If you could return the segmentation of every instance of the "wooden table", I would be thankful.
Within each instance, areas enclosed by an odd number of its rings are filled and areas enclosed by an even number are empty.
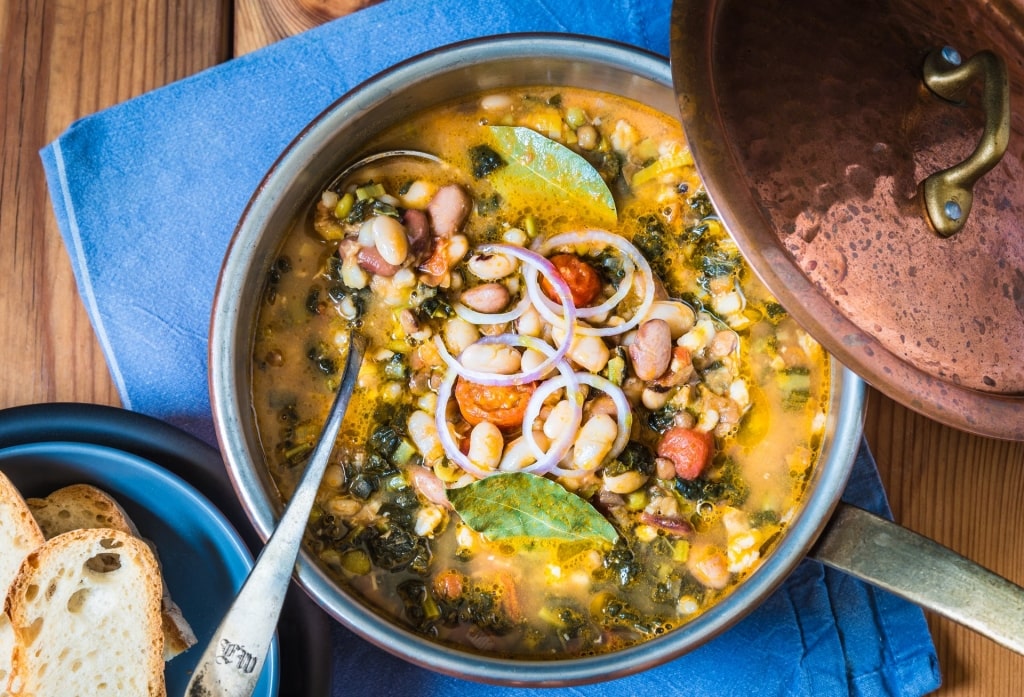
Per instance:
[[[61,133],[75,119],[166,84],[372,2],[356,0],[180,0],[3,0],[0,4],[0,74],[4,123],[0,143],[0,270],[0,408],[39,402],[72,401],[117,405],[119,401],[74,282],[68,259],[50,206],[38,150]],[[865,426],[898,522],[953,548],[1018,583],[1024,582],[1024,443],[1008,443],[966,435],[913,413],[872,390]],[[1019,696],[1024,693],[1024,658],[946,620],[928,616],[944,678],[941,695]]]

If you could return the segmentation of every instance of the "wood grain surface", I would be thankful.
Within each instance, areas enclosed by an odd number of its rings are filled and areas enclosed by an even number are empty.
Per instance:
[[[0,366],[0,408],[39,402],[76,401],[118,405],[118,398],[77,290],[49,202],[38,150],[68,127],[73,120],[372,3],[358,0],[78,0],[4,0],[0,5],[0,75],[4,122],[0,144],[0,341],[4,354]],[[1024,584],[1024,444],[995,441],[958,432],[909,411],[874,391],[870,392],[865,431],[878,463],[897,521],[952,548],[1016,582]],[[938,695],[1014,697],[1024,694],[1024,658],[944,619],[928,616],[945,682]]]

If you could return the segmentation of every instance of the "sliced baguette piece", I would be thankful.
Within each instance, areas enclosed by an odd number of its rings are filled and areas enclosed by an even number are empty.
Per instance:
[[[0,612],[0,697],[10,697],[13,690],[18,690],[21,686],[14,681],[13,664],[13,656],[16,640],[13,628],[6,612]]]
[[[77,529],[110,528],[140,537],[136,527],[124,510],[115,499],[97,487],[87,484],[74,484],[54,491],[44,498],[27,498],[26,503],[46,539]]]
[[[7,593],[25,558],[43,543],[44,537],[21,494],[5,474],[0,471],[0,697],[7,697],[17,685],[12,684],[13,673],[12,669],[13,653],[16,639],[5,608]]]
[[[160,574],[154,554],[142,540],[120,531],[101,528],[69,531],[50,539],[27,557],[11,587],[7,600],[10,620],[17,637],[13,665],[16,681],[22,685],[19,695],[38,697],[67,697],[71,695],[165,697]]]
[[[0,472],[0,597],[6,594],[7,589],[17,573],[25,557],[43,543],[45,538],[30,509],[20,493],[7,476]]]
[[[115,499],[104,491],[90,484],[75,484],[56,490],[44,498],[31,498],[26,501],[28,506],[47,539],[69,531],[79,529],[110,528],[141,538],[137,528],[128,515]],[[164,635],[164,660],[170,660],[196,644],[197,638],[177,604],[173,600],[161,574],[162,594],[162,619]],[[154,547],[153,551],[159,564],[159,552]]]

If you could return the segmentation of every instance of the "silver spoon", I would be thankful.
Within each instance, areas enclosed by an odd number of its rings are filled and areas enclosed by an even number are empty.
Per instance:
[[[420,158],[443,165],[444,161],[437,156],[427,152],[408,149],[395,149],[375,153],[368,155],[345,167],[330,183],[326,188],[333,189],[344,181],[353,172],[365,166],[384,159],[399,157]]]
[[[185,697],[250,697],[261,673],[270,647],[316,494],[338,434],[355,385],[367,342],[361,335],[351,331],[343,377],[320,437],[301,478],[281,518],[236,597],[200,658],[185,692]]]

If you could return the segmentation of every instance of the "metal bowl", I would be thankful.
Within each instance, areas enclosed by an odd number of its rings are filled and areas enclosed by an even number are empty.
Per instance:
[[[251,403],[252,345],[258,308],[269,268],[285,235],[327,181],[348,164],[365,154],[364,147],[378,132],[429,106],[481,90],[524,85],[563,85],[602,90],[638,100],[671,115],[679,113],[668,62],[658,56],[618,44],[582,37],[531,34],[497,37],[451,45],[404,62],[363,84],[341,98],[297,136],[263,180],[241,218],[221,273],[213,311],[210,342],[211,397],[218,438],[235,488],[258,533],[268,537],[283,507],[261,450]],[[455,649],[432,642],[382,616],[331,579],[310,554],[302,553],[297,570],[298,583],[334,618],[373,643],[416,664],[450,675],[499,684],[545,686],[576,684],[619,677],[660,664],[698,646],[738,621],[779,585],[815,541],[837,503],[860,443],[864,387],[860,379],[833,361],[831,398],[822,453],[802,509],[775,550],[755,573],[722,602],[694,620],[664,636],[612,654],[560,660],[508,660]]]

